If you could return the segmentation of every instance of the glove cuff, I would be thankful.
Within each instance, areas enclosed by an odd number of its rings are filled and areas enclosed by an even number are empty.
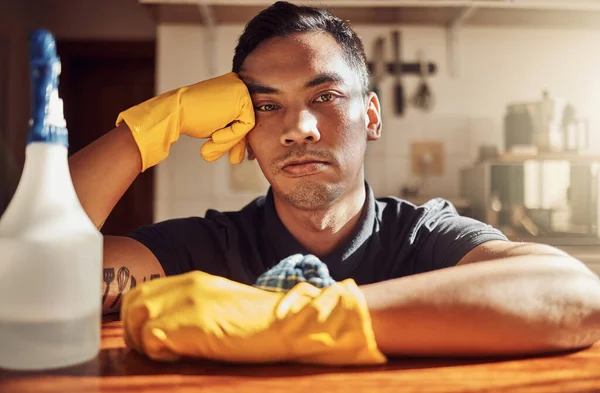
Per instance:
[[[159,163],[168,157],[171,145],[178,140],[180,127],[179,122],[179,110],[177,102],[178,91],[173,91],[149,100],[120,113],[116,121],[117,126],[123,122],[125,122],[129,128],[140,152],[142,163],[142,172],[151,167]]]
[[[280,307],[301,295],[314,298],[306,304],[296,301],[287,311],[285,316],[281,315],[282,309],[277,310],[278,317],[287,320],[297,320],[289,326],[294,326],[283,333],[292,343],[292,353],[296,354],[293,360],[302,363],[333,365],[372,365],[385,363],[387,359],[377,346],[366,301],[361,291],[351,278],[319,290],[307,283],[301,283],[296,286],[284,296],[280,303]]]
[[[342,300],[341,302],[350,312],[347,318],[352,319],[356,318],[360,328],[355,331],[352,335],[352,340],[349,340],[348,347],[343,349],[348,353],[346,358],[338,356],[332,357],[324,356],[320,358],[320,363],[327,363],[330,361],[334,364],[345,364],[366,365],[383,364],[387,362],[387,358],[378,348],[367,303],[362,292],[353,279],[347,279],[324,289],[325,295],[328,290],[333,292],[336,286],[342,289],[340,296]],[[340,322],[343,324],[348,324],[349,320]]]

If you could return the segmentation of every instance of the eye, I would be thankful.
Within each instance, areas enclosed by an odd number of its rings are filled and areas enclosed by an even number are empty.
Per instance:
[[[269,112],[274,110],[277,109],[277,106],[273,104],[266,104],[262,105],[254,106],[257,111],[265,112]]]
[[[334,95],[330,93],[325,93],[323,94],[322,94],[314,101],[319,102],[328,102],[334,99]]]

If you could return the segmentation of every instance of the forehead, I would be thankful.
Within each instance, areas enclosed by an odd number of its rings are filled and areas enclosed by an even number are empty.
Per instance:
[[[330,34],[323,32],[311,32],[309,33],[298,33],[285,37],[274,37],[264,41],[252,52],[247,56],[242,65],[240,72],[241,79],[250,79],[255,82],[272,83],[279,83],[296,81],[303,83],[312,76],[320,73],[335,72],[342,76],[346,84],[359,84],[359,79],[347,61],[342,48]]]

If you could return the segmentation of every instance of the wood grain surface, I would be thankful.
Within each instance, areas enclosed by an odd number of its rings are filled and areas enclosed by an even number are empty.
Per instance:
[[[600,392],[600,343],[581,351],[534,358],[472,359],[392,359],[386,366],[341,368],[293,365],[272,365],[258,366],[234,365],[195,360],[166,364],[152,361],[126,348],[122,336],[122,324],[113,318],[104,320],[102,330],[102,347],[100,355],[92,361],[73,367],[42,372],[20,372],[0,370],[0,392],[30,393],[55,392],[224,392],[246,393],[261,392],[312,392],[316,393],[329,392],[441,392],[488,392],[493,391],[539,393],[560,392],[578,393],[585,392]]]

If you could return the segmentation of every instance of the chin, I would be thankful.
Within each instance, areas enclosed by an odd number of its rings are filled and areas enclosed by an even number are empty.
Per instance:
[[[287,187],[280,188],[278,194],[289,203],[297,208],[310,210],[324,208],[334,203],[343,193],[343,187],[339,184],[327,183],[329,182],[307,179],[294,179],[295,181]]]

